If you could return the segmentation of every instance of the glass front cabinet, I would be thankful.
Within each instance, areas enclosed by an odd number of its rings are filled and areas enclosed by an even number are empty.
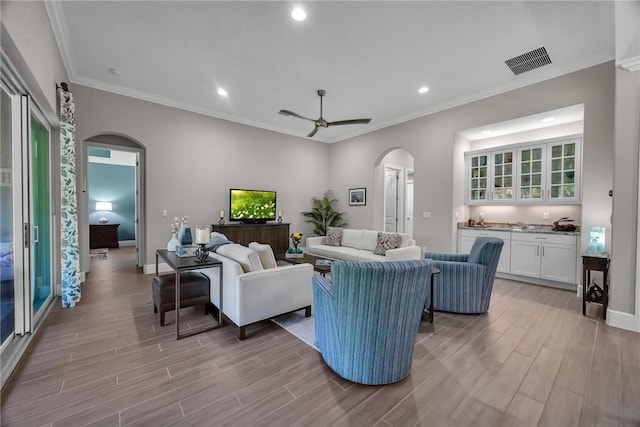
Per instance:
[[[466,204],[535,204],[558,203],[579,203],[581,199],[580,185],[581,179],[581,137],[563,138],[506,146],[485,150],[465,153],[466,177]]]

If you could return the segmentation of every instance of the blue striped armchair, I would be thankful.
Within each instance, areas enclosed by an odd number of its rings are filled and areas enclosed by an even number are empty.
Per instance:
[[[431,277],[432,261],[426,260],[379,262],[359,262],[337,261],[332,264],[331,270],[332,282],[319,275],[313,276],[313,296],[317,345],[326,363],[340,376],[356,383],[375,385],[393,383],[401,380],[408,375],[411,367],[414,345]]]
[[[433,306],[435,310],[459,313],[483,313],[488,310],[498,262],[504,242],[502,239],[489,237],[477,237],[469,254],[425,253],[425,258],[434,260],[434,267],[440,269],[440,273],[434,276],[434,295]],[[428,298],[424,306],[428,309]]]

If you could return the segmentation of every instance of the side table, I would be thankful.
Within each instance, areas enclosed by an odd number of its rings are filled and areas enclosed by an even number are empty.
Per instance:
[[[582,294],[583,298],[582,307],[583,315],[586,315],[586,302],[602,304],[603,314],[602,312],[603,319],[606,319],[606,315],[608,304],[608,280],[609,258],[608,254],[605,253],[601,254],[588,254],[582,255],[583,272],[582,285]],[[595,283],[591,284],[591,271],[601,271],[603,274],[603,283],[601,287]]]
[[[195,257],[177,257],[174,252],[170,252],[165,249],[158,249],[156,252],[156,268],[155,275],[159,275],[158,267],[159,261],[159,257],[163,259],[175,273],[176,329],[176,339],[178,340],[199,333],[223,327],[223,266],[222,262],[211,257],[201,263],[197,262]],[[203,269],[217,266],[219,274],[219,298],[218,317],[216,325],[197,328],[186,333],[180,333],[180,273],[186,271]]]
[[[432,272],[430,282],[430,291],[429,304],[429,308],[423,312],[423,320],[427,320],[431,323],[433,323],[434,315],[433,301],[434,283],[434,276],[442,271],[436,267],[432,267]]]

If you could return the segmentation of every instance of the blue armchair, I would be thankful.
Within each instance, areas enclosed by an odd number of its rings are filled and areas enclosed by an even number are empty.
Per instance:
[[[434,267],[439,268],[441,273],[434,275],[434,296],[433,305],[435,310],[459,313],[485,313],[489,307],[493,284],[498,263],[504,241],[500,239],[488,237],[477,237],[469,254],[456,254],[426,253],[425,258],[434,260]],[[428,298],[424,306],[428,306]]]
[[[327,364],[340,376],[356,383],[376,385],[400,381],[408,375],[411,367],[414,345],[430,282],[432,261],[425,260],[378,262],[359,262],[337,261],[332,264],[331,270],[332,282],[319,275],[313,276],[313,295],[317,346]]]

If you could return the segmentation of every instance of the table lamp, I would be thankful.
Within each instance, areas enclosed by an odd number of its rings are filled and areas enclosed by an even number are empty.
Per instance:
[[[108,211],[112,211],[112,202],[96,202],[96,206],[94,210],[104,212]],[[101,218],[98,220],[100,224],[105,224],[109,222],[108,218],[106,218],[104,214],[103,214]]]

